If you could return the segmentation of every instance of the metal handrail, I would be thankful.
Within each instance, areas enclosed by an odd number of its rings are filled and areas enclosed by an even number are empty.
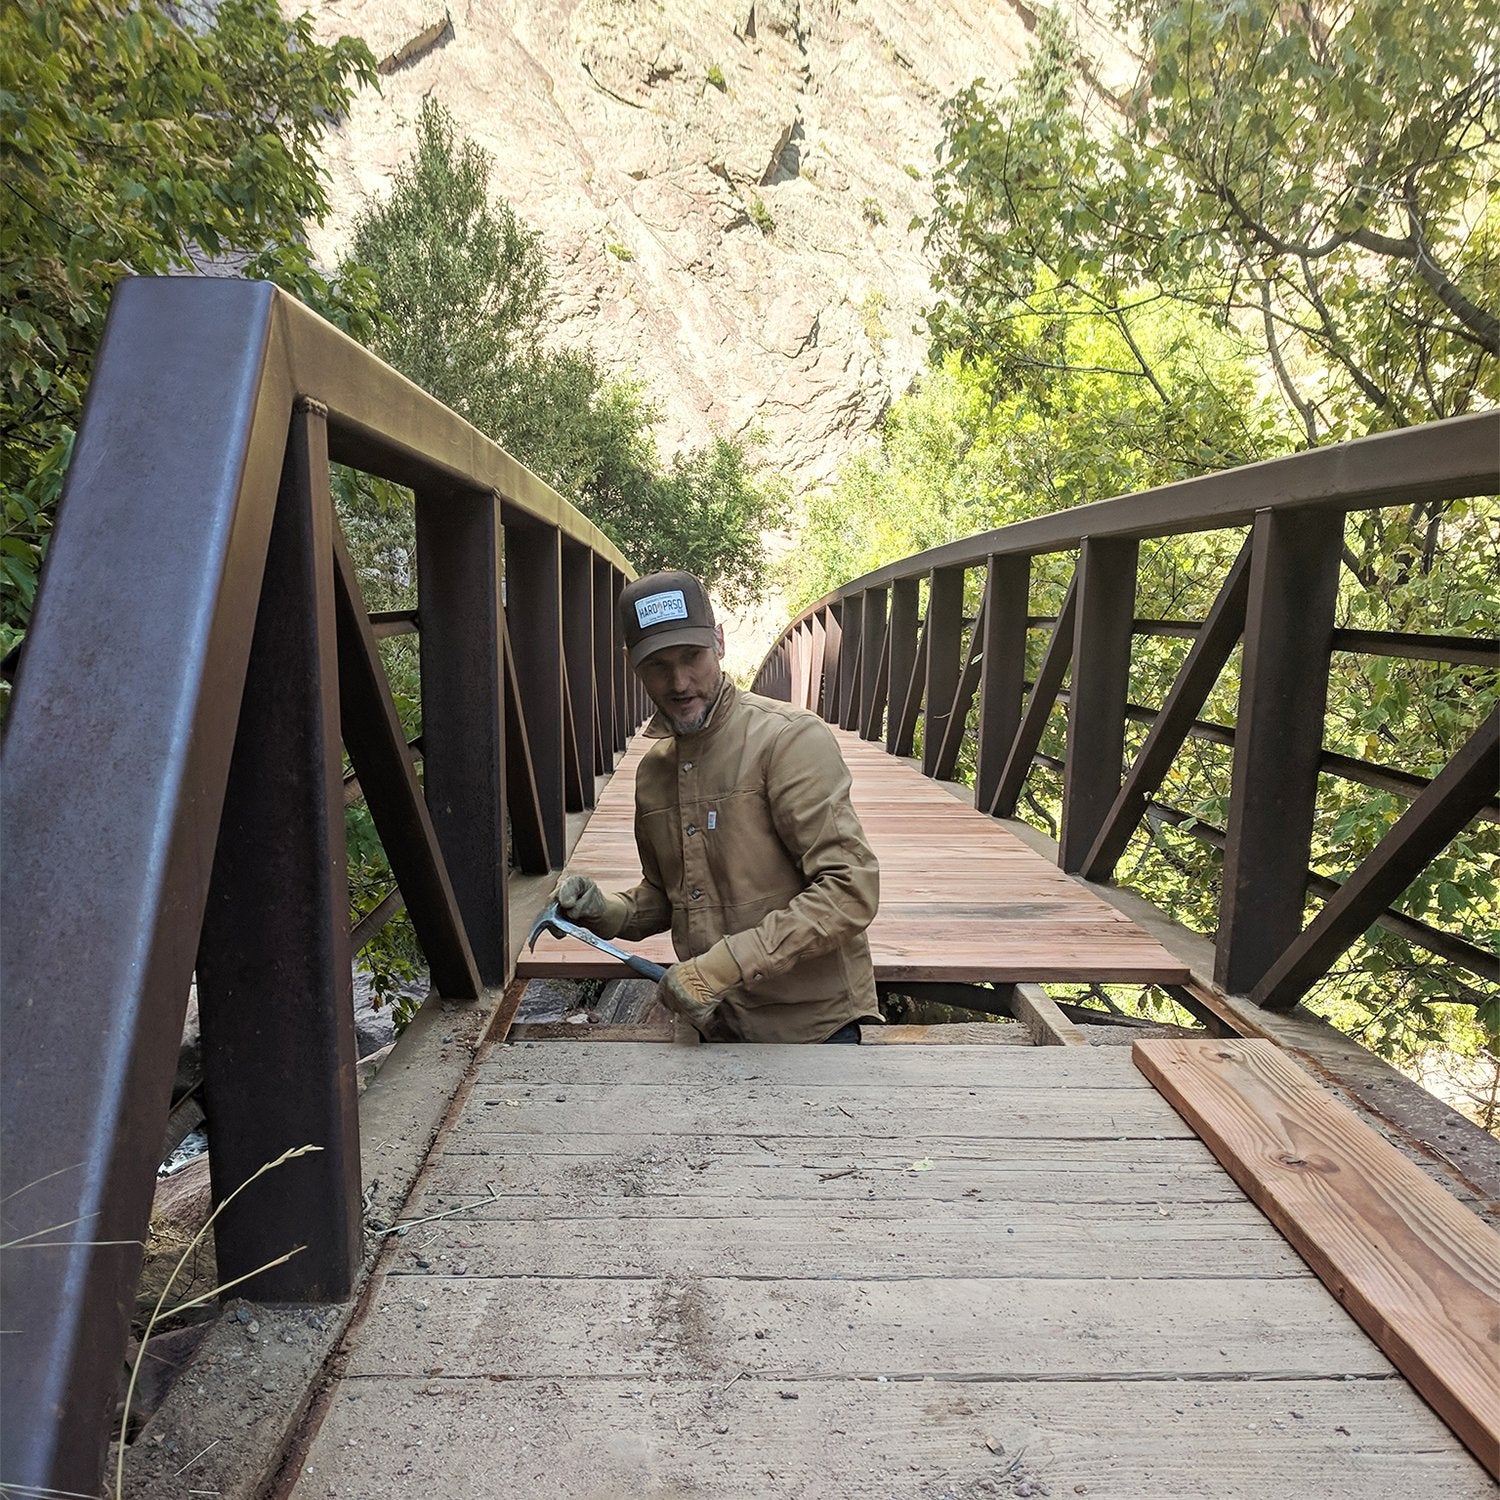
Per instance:
[[[911,755],[921,720],[923,771],[949,779],[966,740],[974,751],[976,807],[1012,817],[1032,765],[1059,763],[1039,751],[1047,716],[1060,700],[1068,710],[1058,862],[1073,874],[1107,882],[1173,760],[1187,737],[1207,735],[1233,747],[1215,978],[1220,988],[1278,1010],[1293,1006],[1362,932],[1378,920],[1488,978],[1495,968],[1487,951],[1390,911],[1390,905],[1471,819],[1495,817],[1497,714],[1492,713],[1439,774],[1429,779],[1326,751],[1321,740],[1330,654],[1336,650],[1500,666],[1493,641],[1334,628],[1345,513],[1391,505],[1441,502],[1500,492],[1500,413],[1489,411],[1379,435],[1049,514],[938,546],[870,571],[801,610],[769,651],[755,679],[758,690],[803,704],[899,755]],[[1135,616],[1135,582],[1142,539],[1246,527],[1246,542],[1205,622],[1145,621]],[[1411,796],[1411,806],[1372,853],[1338,886],[1308,868],[1320,770]],[[1161,709],[1143,710],[1129,701],[1130,638],[1158,629],[1195,640]],[[1027,607],[1033,559],[1077,551],[1073,580],[1057,615],[1035,616]],[[1244,642],[1238,723],[1211,731],[1197,716],[1233,648]],[[1152,727],[1127,771],[1123,770],[1125,720],[1145,719]],[[983,602],[976,621],[963,611],[965,572],[984,570]],[[1026,671],[1027,631],[1050,625],[1048,645],[1033,675]],[[1329,897],[1318,917],[1303,930],[1306,890]]]
[[[341,739],[443,996],[460,1000],[509,979],[507,868],[541,871],[562,863],[568,811],[585,808],[645,707],[615,638],[614,600],[634,569],[587,518],[462,419],[274,286],[226,279],[172,278],[122,282],[111,308],[6,725],[3,774],[5,934],[0,946],[7,1243],[3,1295],[0,1478],[35,1491],[98,1493],[190,984],[197,973],[216,1201],[290,1147],[317,1145],[229,1203],[214,1224],[221,1283],[304,1248],[247,1285],[265,1300],[336,1301],[349,1293],[363,1252]],[[413,620],[370,619],[333,511],[331,460],[411,487],[415,498],[419,604]],[[418,626],[423,716],[420,784],[381,667],[376,633]]]

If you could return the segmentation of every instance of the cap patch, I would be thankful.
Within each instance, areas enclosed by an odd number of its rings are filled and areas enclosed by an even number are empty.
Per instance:
[[[667,621],[689,619],[689,611],[683,590],[671,590],[634,601],[635,609],[640,628],[644,630]]]

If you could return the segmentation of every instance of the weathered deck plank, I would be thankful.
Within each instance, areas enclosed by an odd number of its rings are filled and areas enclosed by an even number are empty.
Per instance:
[[[508,1492],[566,1500],[618,1500],[622,1497],[823,1500],[990,1500],[1032,1486],[1031,1493],[1102,1500],[1197,1496],[1201,1500],[1370,1500],[1385,1496],[1480,1500],[1492,1493],[1485,1477],[1397,1381],[1245,1381],[815,1382],[760,1378],[634,1381],[596,1378],[568,1381],[455,1378],[445,1374],[346,1382],[328,1415],[317,1463],[297,1495],[357,1494],[364,1500],[488,1500]],[[478,1421],[486,1426],[483,1447],[472,1440]]]
[[[854,778],[853,799],[881,866],[881,906],[869,934],[877,978],[891,981],[1184,982],[1188,969],[1137,926],[988,817],[975,813],[905,764],[847,732],[834,730]],[[587,872],[608,889],[628,887],[641,878],[632,828],[635,771],[646,742],[637,739],[619,764],[570,859],[570,867]],[[559,942],[549,937],[521,957],[517,972],[524,977],[613,977],[625,972],[617,962],[573,940]],[[674,961],[669,936],[663,935],[629,947],[665,964]]]
[[[301,1500],[331,1493],[444,1500],[518,1492],[540,1497],[699,1496],[969,1500],[1021,1492],[1107,1496],[1477,1497],[1491,1492],[1483,1471],[1120,1053],[1096,1049],[575,1046],[540,1043],[494,1048],[405,1218],[444,1214],[397,1239],[293,1492]]]

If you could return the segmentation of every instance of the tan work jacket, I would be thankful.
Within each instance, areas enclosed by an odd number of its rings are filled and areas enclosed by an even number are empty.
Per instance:
[[[739,690],[727,680],[703,730],[678,738],[658,713],[645,732],[658,741],[646,753],[637,772],[635,834],[645,879],[624,895],[630,910],[619,936],[634,941],[670,927],[679,960],[700,955],[726,937],[743,979],[721,998],[709,1039],[818,1043],[851,1020],[880,1020],[866,929],[878,909],[878,866],[849,800],[850,776],[833,736],[821,719],[806,710]]]

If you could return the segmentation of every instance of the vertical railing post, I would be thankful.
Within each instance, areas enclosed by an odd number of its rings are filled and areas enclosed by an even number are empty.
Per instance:
[[[1128,538],[1084,538],[1077,567],[1077,604],[1058,864],[1069,873],[1080,870],[1121,786],[1139,542]]]
[[[930,776],[935,774],[945,731],[954,706],[954,700],[959,681],[963,620],[963,595],[964,573],[962,566],[934,569],[930,575],[927,615],[927,665],[922,757],[923,773]]]
[[[1030,568],[1029,556],[992,556],[988,559],[984,610],[978,744],[976,762],[975,806],[983,810],[992,804],[1007,757],[1021,721],[1025,695],[1027,627]]]
[[[543,523],[507,519],[505,530],[506,615],[515,659],[550,865],[560,868],[565,856],[564,737],[561,555],[559,530]]]
[[[636,725],[633,721],[633,673],[629,665],[619,632],[619,602],[625,583],[624,575],[611,567],[609,591],[609,617],[614,645],[611,667],[614,689],[615,715],[615,749],[623,752]]]
[[[561,550],[563,647],[569,703],[577,755],[578,785],[567,788],[566,806],[570,812],[591,809],[595,803],[595,751],[594,742],[595,708],[593,585],[592,553],[584,543],[564,539]]]
[[[507,865],[502,596],[503,546],[499,500],[492,492],[420,490],[416,494],[416,511],[424,792],[430,817],[480,974],[486,985],[503,985],[508,979]]]
[[[1215,970],[1216,982],[1229,993],[1248,994],[1302,929],[1328,688],[1328,670],[1343,534],[1344,514],[1332,509],[1258,512],[1254,524],[1242,678],[1238,707]]]
[[[823,714],[823,695],[829,691],[829,684],[823,680],[823,673],[828,665],[828,625],[825,618],[825,610],[820,610],[814,616],[807,634],[807,706],[816,714]]]
[[[214,1199],[222,1206],[215,1227],[218,1281],[252,1277],[244,1290],[265,1301],[341,1301],[352,1289],[362,1250],[361,1185],[341,768],[332,528],[325,413],[305,402],[293,413],[200,943],[198,972],[207,1110],[215,1132],[210,1163]],[[287,1151],[309,1146],[317,1150],[282,1164],[229,1201],[256,1173]]]
[[[840,606],[831,605],[820,614],[824,622],[824,646],[822,656],[823,692],[820,711],[827,722],[837,723],[841,712],[843,680],[846,674],[846,664],[852,661],[853,646],[847,642]]]
[[[615,635],[615,616],[611,586],[613,570],[607,559],[596,555],[592,561],[593,611],[593,672],[596,708],[595,772],[599,775],[612,774],[614,767],[616,723],[614,662],[617,654]]]
[[[878,714],[879,669],[886,647],[888,589],[872,588],[862,595],[862,655],[857,686],[858,716],[856,726],[862,739],[876,739],[879,733]]]
[[[901,721],[908,687],[916,659],[919,627],[919,581],[915,578],[896,579],[892,585],[889,630],[890,637],[888,698],[889,708],[885,741],[887,750],[892,754],[905,753]]]
[[[847,595],[839,605],[842,630],[838,666],[838,685],[837,712],[829,718],[847,731],[858,725],[859,695],[857,674],[862,671],[863,641],[863,594]]]

